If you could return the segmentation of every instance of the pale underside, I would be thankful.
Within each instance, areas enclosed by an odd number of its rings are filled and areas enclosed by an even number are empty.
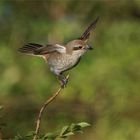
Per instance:
[[[74,52],[73,54],[62,53],[54,52],[53,53],[44,55],[44,57],[49,66],[51,71],[57,75],[61,74],[61,73],[74,67],[79,61],[81,57],[85,52],[84,50],[82,53],[77,51],[78,52]]]

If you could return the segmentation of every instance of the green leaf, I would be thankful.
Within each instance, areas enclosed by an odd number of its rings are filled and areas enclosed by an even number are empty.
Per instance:
[[[77,124],[73,124],[72,126],[72,130],[70,131],[74,132],[78,132],[82,130],[82,127],[81,126]]]
[[[61,136],[59,137],[61,138],[67,138],[67,137],[75,134],[73,132],[69,132]]]
[[[60,136],[60,137],[70,132],[70,126],[64,126],[61,131]]]
[[[44,135],[42,140],[55,140],[56,139],[58,135],[53,133],[47,133],[46,135],[45,133],[45,137]]]
[[[87,127],[91,126],[90,125],[90,124],[85,122],[81,122],[81,123],[76,124],[82,127],[82,128]]]
[[[80,122],[82,123],[78,123],[76,124],[72,123],[71,125],[63,127],[59,137],[62,138],[67,138],[69,136],[74,135],[75,132],[79,132],[82,133],[82,131],[83,133],[82,128],[90,126],[91,125],[85,122]]]

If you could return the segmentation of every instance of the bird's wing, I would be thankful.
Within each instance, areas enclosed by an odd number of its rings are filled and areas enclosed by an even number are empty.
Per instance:
[[[90,35],[91,30],[96,28],[96,24],[99,18],[98,16],[95,21],[93,21],[90,25],[85,31],[79,39],[86,41],[89,37]]]
[[[48,45],[44,46],[39,44],[31,43],[29,43],[25,45],[21,48],[19,48],[19,52],[27,54],[36,55],[42,55],[49,54],[53,52],[64,53],[66,52],[66,48],[63,46],[58,44],[52,45]]]

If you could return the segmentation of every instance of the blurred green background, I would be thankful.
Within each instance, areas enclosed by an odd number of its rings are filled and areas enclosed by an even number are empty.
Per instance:
[[[44,132],[59,130],[63,126],[75,122],[87,121],[93,125],[86,130],[84,134],[79,134],[70,138],[72,140],[139,140],[140,138],[140,52],[140,0],[72,0],[61,0],[57,1],[51,0],[34,0],[30,1],[24,0],[17,1],[9,0],[11,1],[1,0],[0,5],[0,91],[0,105],[4,107],[0,112],[0,134],[3,139],[10,139],[18,133],[24,134],[31,130],[34,130],[36,117],[43,102],[56,91],[59,86],[55,76],[50,72],[44,61],[40,58],[24,55],[17,52],[18,48],[23,46],[25,43],[30,42],[45,44],[52,43],[63,43],[79,37],[86,27],[98,16],[100,17],[96,30],[90,37],[89,44],[94,45],[94,50],[86,54],[78,66],[69,72],[70,76],[70,80],[67,87],[57,99],[56,101],[49,105],[47,112],[43,116],[41,131]]]

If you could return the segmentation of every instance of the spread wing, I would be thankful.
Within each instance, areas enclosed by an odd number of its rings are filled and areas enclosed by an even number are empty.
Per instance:
[[[42,45],[33,43],[29,43],[25,45],[21,48],[19,48],[19,52],[32,55],[42,55],[49,54],[53,52],[64,53],[66,52],[66,48],[65,47],[58,44],[52,45],[44,45],[46,46]]]
[[[96,24],[99,18],[98,16],[95,21],[93,21],[90,25],[85,31],[79,39],[86,41],[89,37],[90,35],[91,30],[96,28]]]

